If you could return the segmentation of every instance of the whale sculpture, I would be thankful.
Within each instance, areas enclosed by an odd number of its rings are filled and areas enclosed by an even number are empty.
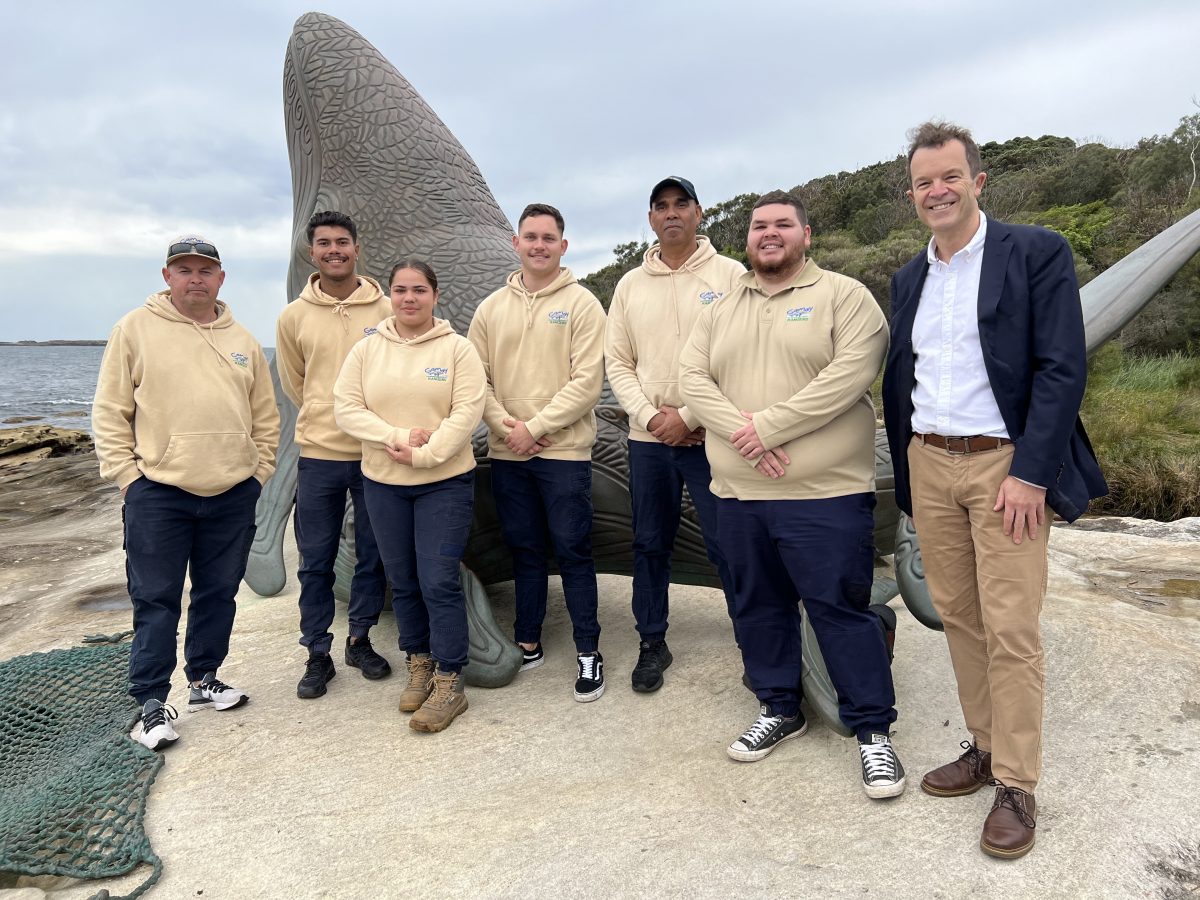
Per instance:
[[[439,313],[465,334],[475,307],[518,265],[510,243],[513,231],[473,160],[407,80],[359,33],[333,16],[310,12],[296,21],[284,59],[285,126],[293,180],[294,228],[286,300],[296,298],[312,270],[303,231],[309,218],[318,210],[337,209],[356,219],[363,248],[359,268],[377,277],[385,276],[393,260],[416,255],[431,262],[443,287]],[[469,682],[494,687],[508,682],[520,666],[520,653],[494,621],[485,586],[512,578],[492,499],[484,433],[478,431],[474,443],[477,459],[476,516],[463,570],[471,637],[470,665],[463,671]],[[597,410],[598,433],[593,455],[594,553],[599,572],[632,575],[632,514],[628,495],[627,417],[607,389]],[[1129,258],[1139,257],[1137,275],[1116,265],[1085,288],[1089,350],[1115,334],[1200,246],[1200,214],[1194,214],[1190,231],[1175,226],[1159,238],[1175,232],[1170,255],[1152,249],[1159,237]],[[259,594],[276,595],[287,581],[282,552],[283,532],[294,501],[298,450],[291,441],[296,411],[275,382],[284,421],[278,471],[266,487],[258,508],[258,530],[245,581]],[[941,627],[924,587],[915,535],[895,505],[891,464],[882,430],[876,440],[877,479],[876,544],[881,555],[895,551],[899,590],[916,617],[929,627]],[[694,509],[686,507],[671,568],[673,582],[718,587],[720,582],[708,561]],[[811,705],[832,728],[848,734],[837,713],[837,700],[810,628],[805,627],[804,688]],[[339,591],[344,593],[352,568],[352,519],[348,516],[338,565]],[[881,605],[896,595],[896,582],[878,578],[872,602]]]

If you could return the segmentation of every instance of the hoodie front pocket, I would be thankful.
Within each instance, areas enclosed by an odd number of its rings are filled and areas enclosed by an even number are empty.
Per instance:
[[[258,451],[250,437],[243,432],[230,433],[176,434],[172,436],[162,457],[149,473],[153,480],[169,484],[196,483],[204,484],[228,482],[233,485],[250,476],[258,467]]]

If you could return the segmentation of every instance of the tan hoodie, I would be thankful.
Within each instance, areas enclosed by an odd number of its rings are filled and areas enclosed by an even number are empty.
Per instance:
[[[447,321],[435,318],[431,331],[407,341],[396,332],[394,317],[378,323],[377,332],[356,344],[349,352],[333,390],[336,425],[362,443],[362,473],[372,480],[389,484],[412,485],[432,483],[471,471],[476,466],[470,439],[481,419],[484,403],[485,379],[483,367],[469,340],[455,333]],[[433,432],[427,444],[413,450],[413,466],[393,461],[383,446],[407,445],[414,426]]]
[[[513,454],[503,442],[511,429],[502,422],[507,416],[525,422],[533,438],[546,437],[553,443],[537,455],[546,459],[589,460],[596,433],[594,410],[603,386],[605,314],[598,300],[577,281],[569,269],[563,267],[558,278],[546,288],[532,293],[525,290],[519,270],[509,275],[505,286],[485,299],[475,311],[468,335],[482,360],[489,384],[483,417],[489,429],[489,457],[522,462],[531,457]]]
[[[698,248],[680,268],[672,271],[662,260],[658,243],[646,250],[643,265],[625,274],[617,285],[608,312],[605,349],[607,375],[615,395],[629,416],[629,439],[658,442],[646,427],[662,405],[677,407],[685,423],[693,430],[699,426],[699,420],[683,403],[678,390],[679,355],[701,310],[731,291],[745,270],[741,263],[718,254],[707,237],[698,236]]]
[[[214,496],[253,476],[262,484],[273,474],[280,427],[271,375],[261,348],[251,333],[235,321],[227,305],[217,301],[218,318],[203,326],[181,314],[170,302],[169,290],[150,295],[144,306],[125,315],[112,330],[102,360],[92,415],[93,428],[101,475],[124,489],[141,475],[200,496]]]
[[[753,273],[744,274],[731,294],[702,312],[680,357],[680,387],[682,395],[707,429],[705,445],[713,476],[712,489],[717,496],[743,500],[820,499],[874,490],[874,410],[869,391],[886,353],[888,334],[886,320],[868,289],[849,277],[822,270],[810,258],[790,287],[768,298]],[[755,427],[766,449],[782,447],[791,460],[778,480],[763,475],[733,447],[729,436],[747,423],[739,411],[753,412]]]
[[[299,409],[295,427],[295,441],[302,457],[328,460],[355,461],[361,459],[361,443],[337,428],[333,411],[333,385],[351,348],[364,337],[373,333],[378,323],[391,314],[391,304],[376,280],[359,275],[359,287],[344,301],[320,291],[320,273],[313,273],[297,300],[287,305],[277,322],[276,365],[283,390]]]

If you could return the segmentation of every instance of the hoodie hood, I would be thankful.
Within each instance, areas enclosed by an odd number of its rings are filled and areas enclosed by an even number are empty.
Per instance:
[[[385,339],[402,346],[414,346],[425,343],[455,332],[447,320],[434,317],[432,329],[419,336],[411,339],[401,337],[396,330],[395,316],[390,316],[377,326],[377,333]]]
[[[200,324],[182,314],[171,302],[169,290],[163,290],[150,295],[146,300],[145,307],[155,314],[170,321],[195,326],[199,329],[229,328],[233,323],[233,317],[226,303],[218,299],[216,302],[217,318],[211,323]]]
[[[698,272],[704,263],[718,253],[708,237],[699,234],[697,238],[698,246],[695,251],[678,270],[673,270],[664,263],[661,258],[661,247],[657,243],[651,246],[645,253],[643,259],[643,267],[648,274],[660,276],[683,270],[694,273]]]
[[[318,272],[314,272],[310,276],[298,299],[320,306],[335,307],[362,305],[373,303],[384,296],[382,289],[378,282],[368,276],[358,275],[359,285],[353,293],[344,300],[336,298],[323,292],[320,287],[320,276]]]
[[[536,292],[530,292],[523,286],[521,270],[516,270],[509,275],[506,283],[509,288],[527,300],[532,300],[550,296],[563,288],[575,283],[577,280],[569,268],[561,267],[557,278],[549,285]]]
[[[700,271],[706,262],[718,254],[707,236],[697,235],[697,248],[679,269],[672,269],[662,261],[660,244],[654,244],[644,253],[643,270],[648,274],[654,276],[670,276],[671,304],[674,315],[674,332],[677,337],[682,334],[679,307],[679,299],[677,294],[675,276],[686,274],[697,277],[706,283],[709,281]],[[716,286],[709,284],[710,289]]]
[[[351,295],[343,300],[324,293],[321,289],[319,272],[315,272],[310,275],[304,288],[300,294],[299,299],[317,306],[328,308],[332,314],[339,317],[344,331],[348,333],[350,328],[350,316],[349,307],[373,304],[384,298],[384,294],[378,282],[368,276],[358,275],[359,285]]]
[[[163,290],[149,296],[144,306],[151,312],[169,321],[192,326],[200,337],[205,341],[220,360],[225,364],[235,367],[235,362],[224,354],[216,345],[213,336],[214,329],[227,329],[235,323],[228,306],[218,299],[216,303],[217,317],[213,322],[201,324],[179,312],[171,302],[169,290]]]
[[[526,329],[531,328],[533,323],[533,306],[540,299],[549,297],[562,289],[574,284],[578,281],[569,268],[560,267],[559,275],[553,282],[541,290],[531,293],[523,286],[521,269],[514,271],[507,278],[506,285],[514,294],[524,302],[526,317]]]

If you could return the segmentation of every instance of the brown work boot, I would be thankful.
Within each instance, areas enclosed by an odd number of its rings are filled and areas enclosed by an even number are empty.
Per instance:
[[[469,707],[460,673],[449,673],[438,670],[433,677],[433,689],[431,695],[413,715],[409,723],[413,730],[433,733],[446,729],[456,717]]]
[[[922,778],[921,787],[926,793],[940,797],[949,797],[973,794],[992,780],[991,765],[991,753],[978,750],[972,742],[963,741],[960,745],[966,750],[957,760],[930,771]]]
[[[404,712],[414,712],[418,710],[429,696],[433,688],[434,662],[430,654],[412,654],[407,657],[408,677],[408,682],[399,699],[399,711]]]
[[[1001,784],[997,788],[996,797],[992,809],[984,823],[980,844],[982,851],[991,856],[1006,859],[1012,859],[1025,855],[1035,845],[1036,805],[1034,796],[1019,789],[1007,787]]]

